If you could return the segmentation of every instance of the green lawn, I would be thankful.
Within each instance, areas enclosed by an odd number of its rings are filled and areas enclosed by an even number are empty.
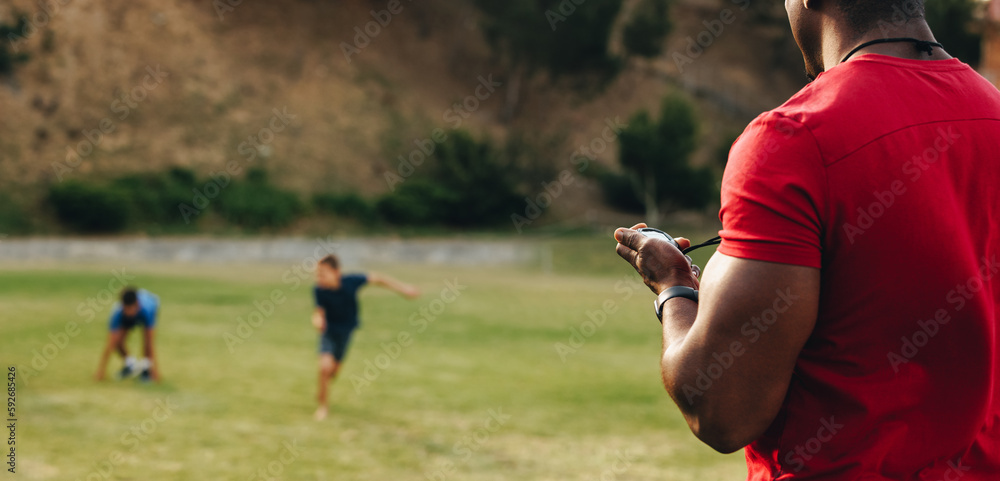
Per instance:
[[[721,456],[694,439],[660,384],[657,366],[659,343],[658,326],[651,313],[652,295],[613,253],[613,243],[556,241],[551,274],[528,268],[459,268],[407,266],[378,269],[421,286],[425,296],[413,302],[369,286],[362,294],[362,329],[356,333],[344,370],[332,389],[331,417],[320,423],[313,421],[316,368],[316,334],[309,325],[311,277],[296,285],[292,265],[14,264],[0,268],[0,363],[18,366],[18,474],[16,480],[249,480],[253,479],[334,480],[744,480],[743,454]],[[163,384],[112,381],[96,383],[92,378],[105,336],[109,305],[100,305],[101,292],[123,267],[134,283],[160,295],[163,301],[158,329]],[[238,318],[246,319],[276,290],[283,301],[253,329],[237,330]],[[613,311],[595,331],[587,321],[606,305]],[[441,293],[455,280],[464,287],[456,298]],[[584,344],[570,343],[571,329],[584,329]],[[101,306],[89,323],[88,297]],[[116,358],[109,369],[109,379],[121,364]],[[139,338],[133,335],[129,345],[137,350]],[[421,308],[432,314],[422,321]],[[401,336],[407,345],[393,345]]]

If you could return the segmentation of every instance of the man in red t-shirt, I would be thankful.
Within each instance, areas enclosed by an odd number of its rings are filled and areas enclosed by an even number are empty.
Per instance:
[[[682,254],[671,244],[628,229],[616,230],[617,252],[634,266],[657,294],[662,313],[664,351],[661,362],[663,381],[697,437],[722,453],[745,448],[750,480],[1000,480],[1000,135],[1000,93],[964,63],[950,57],[936,41],[923,18],[920,0],[905,4],[866,0],[786,1],[792,30],[814,81],[780,107],[757,118],[733,146],[722,185],[722,243],[699,283]]]

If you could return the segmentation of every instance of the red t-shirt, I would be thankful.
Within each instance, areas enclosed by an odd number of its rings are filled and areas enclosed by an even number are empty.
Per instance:
[[[821,289],[817,323],[798,358],[783,407],[765,434],[745,449],[750,480],[1000,480],[1000,191],[1000,92],[960,60],[920,61],[865,54],[824,73],[779,108],[758,117],[733,146],[722,185],[722,253],[729,256],[821,268]]]

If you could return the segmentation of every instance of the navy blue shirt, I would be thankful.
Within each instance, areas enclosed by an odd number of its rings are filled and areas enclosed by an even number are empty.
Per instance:
[[[324,310],[326,322],[326,328],[324,334],[331,333],[344,333],[349,332],[358,327],[359,323],[358,313],[359,311],[357,294],[361,287],[367,283],[367,276],[363,274],[348,274],[341,277],[341,286],[337,289],[327,289],[315,285],[314,292],[316,306]]]

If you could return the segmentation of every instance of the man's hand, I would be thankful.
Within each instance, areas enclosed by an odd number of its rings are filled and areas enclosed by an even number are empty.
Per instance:
[[[665,240],[646,237],[635,229],[648,227],[643,222],[630,228],[618,228],[614,234],[618,244],[615,252],[633,266],[653,292],[657,294],[670,287],[679,286],[687,286],[697,289],[699,285],[698,279],[692,271],[692,267],[683,253],[677,248]],[[682,249],[690,247],[690,241],[679,237],[674,239]]]
[[[103,372],[97,372],[94,377],[95,379],[95,381],[100,382],[104,380],[105,378],[105,373]]]

